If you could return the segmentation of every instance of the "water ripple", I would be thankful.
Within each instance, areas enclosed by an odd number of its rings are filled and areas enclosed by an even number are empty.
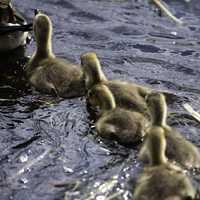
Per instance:
[[[137,177],[143,166],[137,161],[138,149],[124,147],[115,142],[108,141],[100,138],[91,126],[92,122],[86,108],[85,98],[65,100],[44,95],[30,89],[22,77],[22,65],[17,68],[20,72],[18,76],[11,74],[0,73],[0,128],[1,132],[0,143],[0,163],[1,167],[0,174],[0,189],[1,199],[30,200],[42,199],[47,200],[63,199],[70,200],[78,199],[82,200],[89,199],[116,199],[131,200]],[[177,128],[193,143],[200,147],[199,124],[184,111],[182,104],[188,102],[197,110],[200,110],[200,89],[199,50],[200,8],[198,0],[192,0],[189,4],[182,1],[167,1],[172,11],[186,22],[186,26],[178,27],[165,16],[160,17],[156,11],[154,5],[150,6],[148,1],[122,0],[83,0],[51,0],[41,1],[23,0],[19,1],[13,0],[14,4],[32,20],[34,8],[43,9],[51,18],[54,25],[53,46],[55,54],[79,63],[81,53],[88,51],[96,51],[101,60],[104,71],[109,78],[133,81],[160,90],[165,91],[169,108],[169,114],[168,123]],[[199,172],[195,171],[192,175],[197,186],[200,187]],[[27,55],[31,55],[35,48],[35,40],[27,48]]]

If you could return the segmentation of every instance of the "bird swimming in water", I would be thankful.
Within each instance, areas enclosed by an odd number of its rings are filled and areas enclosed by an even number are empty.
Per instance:
[[[81,55],[81,64],[84,72],[85,84],[87,92],[89,90],[96,85],[101,84],[103,84],[108,87],[114,96],[117,107],[118,106],[121,108],[129,109],[129,110],[138,112],[145,115],[145,116],[149,116],[148,106],[147,105],[145,101],[145,96],[153,91],[149,88],[138,85],[134,83],[124,81],[116,80],[108,80],[102,70],[100,62],[95,52],[88,52]]]
[[[133,199],[136,200],[184,200],[188,199],[194,200],[197,194],[196,190],[193,186],[190,180],[183,169],[169,162],[165,154],[167,146],[167,141],[165,137],[165,131],[162,127],[156,126],[152,126],[148,131],[148,135],[143,145],[145,146],[145,150],[148,151],[148,160],[150,165],[145,167],[142,173],[136,183],[136,187],[135,187]]]
[[[52,23],[50,19],[46,14],[38,13],[34,19],[33,25],[34,35],[36,40],[36,44],[37,48],[30,60],[25,69],[26,74],[31,85],[41,92],[54,95],[65,98],[69,98],[82,96],[85,94],[84,89],[83,73],[81,67],[78,65],[74,64],[67,60],[56,57],[52,50]]]
[[[100,111],[100,116],[95,125],[98,135],[104,138],[117,141],[121,144],[128,145],[133,145],[141,142],[143,137],[145,133],[145,129],[150,125],[150,121],[144,117],[141,113],[134,111],[128,110],[120,107],[116,105],[115,99],[110,89],[106,85],[102,84],[98,84],[88,91],[87,97],[89,102],[93,105],[99,107]]]
[[[167,141],[166,154],[168,158],[168,159],[173,160],[180,164],[184,167],[188,169],[195,168],[200,168],[200,154],[198,148],[193,144],[189,141],[184,138],[184,136],[176,130],[168,125],[167,124],[167,107],[164,94],[158,93],[151,93],[153,94],[149,94],[146,98],[146,101],[150,110],[153,127],[161,127],[164,131],[165,136]],[[143,161],[147,151],[145,150],[146,146],[144,144],[142,150],[141,148],[140,157]],[[146,134],[146,137],[148,137],[148,134]]]

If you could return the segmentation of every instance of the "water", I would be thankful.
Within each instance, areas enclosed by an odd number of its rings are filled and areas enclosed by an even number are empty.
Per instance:
[[[112,142],[105,141],[96,136],[83,98],[68,100],[62,100],[30,91],[19,77],[15,79],[8,77],[7,82],[0,82],[0,163],[0,200],[34,200],[38,199],[47,200],[59,200],[65,198],[71,200],[95,199],[99,200],[110,199],[120,199],[131,200],[136,178],[143,167],[137,160],[138,149],[129,149]],[[44,10],[52,19],[54,26],[53,47],[56,55],[67,58],[75,62],[80,63],[80,53],[88,51],[96,51],[101,60],[104,70],[109,79],[130,80],[147,86],[167,91],[172,95],[167,99],[169,106],[169,123],[178,129],[191,141],[200,147],[199,123],[192,119],[183,108],[182,104],[187,102],[200,112],[200,77],[199,61],[200,57],[200,6],[197,0],[193,0],[188,4],[182,1],[167,1],[172,11],[188,24],[182,27],[177,26],[167,18],[158,16],[154,6],[150,5],[145,1],[117,0],[52,0],[40,1],[24,0],[18,1],[12,1],[31,21],[35,8]],[[200,188],[200,173],[193,173],[194,183]],[[35,47],[35,41],[27,47],[27,55],[31,55]]]

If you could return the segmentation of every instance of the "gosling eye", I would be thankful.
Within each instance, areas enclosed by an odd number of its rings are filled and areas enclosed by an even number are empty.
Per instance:
[[[91,92],[88,92],[88,97],[91,97],[92,96]]]
[[[90,98],[94,96],[94,95],[90,90],[88,93],[88,97],[90,97]]]

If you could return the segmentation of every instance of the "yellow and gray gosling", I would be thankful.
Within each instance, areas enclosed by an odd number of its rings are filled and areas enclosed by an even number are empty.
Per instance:
[[[137,181],[136,186],[134,193],[133,199],[136,200],[179,200],[194,199],[196,195],[196,189],[192,185],[190,180],[182,169],[175,165],[168,162],[167,158],[165,155],[166,147],[167,145],[165,137],[165,130],[158,126],[154,126],[148,130],[148,136],[144,144],[148,154],[148,158],[150,166],[145,167],[142,173]]]
[[[34,87],[38,90],[44,93],[53,94],[61,97],[68,98],[76,97],[84,95],[84,88],[83,73],[79,65],[76,65],[64,59],[58,58],[55,56],[52,50],[52,23],[50,19],[47,15],[39,13],[35,16],[33,24],[33,28],[36,41],[37,48],[25,69],[27,77],[33,87]]]
[[[96,53],[92,52],[90,52],[82,54],[81,58],[81,62],[83,69],[84,73],[86,90],[92,89],[91,88],[96,85],[102,83],[105,85],[110,89],[114,96],[117,106],[134,111],[136,111],[148,116],[149,115],[147,106],[144,97],[152,91],[151,89],[132,83],[127,82],[118,80],[107,80],[107,79],[102,70],[100,62],[98,58],[97,57]]]
[[[13,8],[10,2],[12,1],[10,0],[1,0],[0,3],[0,26],[3,27],[5,26],[8,27],[12,28],[12,26],[18,26],[27,24],[27,23],[25,19],[17,10]],[[26,43],[28,35],[28,32],[26,31],[20,31],[16,30],[5,34],[1,34],[0,37],[0,52],[6,52],[15,49],[20,46],[24,46]]]
[[[146,100],[150,110],[150,112],[152,115],[152,121],[153,127],[162,127],[166,136],[167,144],[166,154],[169,159],[175,161],[188,169],[193,168],[199,168],[200,166],[200,155],[199,151],[197,147],[187,140],[176,130],[167,125],[167,107],[164,95],[160,93],[153,93],[149,95],[148,95]],[[146,156],[144,156],[143,152],[145,152],[145,144],[140,152],[140,156],[142,160]],[[148,136],[150,134],[147,134],[147,138]]]
[[[141,114],[137,112],[126,110],[122,108],[117,107],[113,94],[107,86],[103,84],[98,84],[91,89],[88,93],[88,99],[90,103],[100,108],[101,114],[95,125],[98,135],[104,138],[110,139],[111,140],[115,140],[122,144],[128,145],[137,143],[141,141],[145,133],[145,128],[149,126],[149,121]]]

